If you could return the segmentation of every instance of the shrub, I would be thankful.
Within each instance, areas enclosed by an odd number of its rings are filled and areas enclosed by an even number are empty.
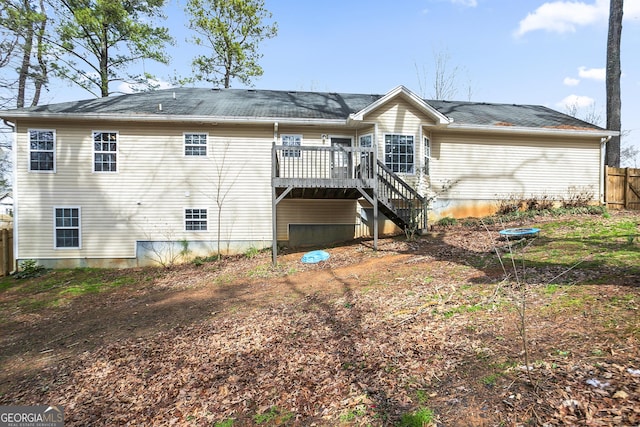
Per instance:
[[[38,265],[35,260],[25,260],[20,263],[19,267],[19,271],[12,276],[16,279],[22,279],[33,278],[41,276],[46,273],[47,269],[43,266]]]
[[[593,204],[594,195],[594,191],[587,187],[569,187],[567,194],[562,200],[562,208],[581,208],[588,207]]]
[[[452,226],[457,224],[457,219],[450,217],[444,217],[442,218],[436,222],[436,225],[447,227],[445,226]]]

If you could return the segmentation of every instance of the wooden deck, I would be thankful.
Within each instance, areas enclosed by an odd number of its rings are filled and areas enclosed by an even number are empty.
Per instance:
[[[285,198],[326,199],[354,199],[365,198],[373,207],[373,223],[378,224],[378,210],[404,230],[422,231],[427,227],[427,201],[377,158],[375,147],[317,146],[310,147],[274,145],[272,149],[272,178],[273,200],[272,206],[273,248],[273,263],[276,264],[277,250],[277,204]],[[374,234],[374,248],[377,249],[378,227],[373,228]]]
[[[272,164],[272,185],[278,197],[287,192],[286,197],[309,198],[357,198],[362,197],[362,191],[372,192],[376,185],[374,149],[361,147],[302,147],[274,146]]]

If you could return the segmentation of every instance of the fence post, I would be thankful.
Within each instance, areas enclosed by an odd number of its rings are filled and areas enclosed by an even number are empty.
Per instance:
[[[1,262],[0,272],[2,276],[6,276],[10,271],[9,267],[10,263],[9,254],[9,234],[7,228],[1,230],[2,259]]]
[[[625,209],[629,209],[630,192],[631,178],[631,171],[630,167],[625,169],[624,188],[624,203]]]

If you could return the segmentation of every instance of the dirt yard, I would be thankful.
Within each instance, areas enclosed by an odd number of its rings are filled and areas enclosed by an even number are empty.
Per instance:
[[[453,226],[411,243],[402,238],[382,239],[376,253],[370,240],[328,249],[330,260],[312,265],[300,263],[303,252],[284,252],[276,268],[270,265],[270,253],[165,269],[147,269],[101,272],[103,279],[126,284],[40,306],[23,304],[24,289],[10,287],[0,293],[0,404],[53,404],[65,407],[65,426],[104,426],[397,425],[421,408],[433,410],[435,426],[587,425],[591,426],[640,425],[640,276],[611,267],[596,269],[572,268],[551,261],[530,267],[520,285],[506,278],[494,248],[503,245],[495,226],[489,230]],[[71,286],[74,277],[57,270],[35,281],[58,276],[60,289]],[[525,325],[527,352],[523,348],[521,325]],[[525,321],[519,316],[522,301],[526,301]],[[42,299],[55,290],[41,291]]]

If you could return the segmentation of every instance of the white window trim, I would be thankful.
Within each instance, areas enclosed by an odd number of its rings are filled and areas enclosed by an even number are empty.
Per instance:
[[[91,163],[92,173],[99,174],[112,174],[119,173],[120,169],[120,157],[119,153],[120,145],[120,138],[119,131],[113,130],[92,130],[91,134],[92,152],[92,156]],[[116,157],[116,171],[95,171],[95,153],[115,153],[111,151],[95,151],[95,133],[116,133],[116,152],[115,150]]]
[[[80,206],[53,206],[53,244],[54,250],[78,250],[82,249],[82,210]],[[78,209],[78,247],[57,247],[57,237],[56,232],[59,228],[56,225],[56,209]],[[61,227],[60,229],[75,229],[75,227]]]
[[[188,131],[190,132],[183,132],[182,143],[182,151],[183,157],[188,158],[205,158],[209,157],[210,153],[210,140],[208,132],[195,132]],[[204,145],[206,153],[204,156],[200,155],[187,155],[186,152],[187,143],[186,142],[186,135],[205,135],[206,139],[206,144]],[[203,145],[197,145],[189,144],[195,147],[200,147]]]
[[[27,170],[32,173],[56,173],[57,165],[57,135],[55,129],[43,129],[31,128],[27,130],[28,148],[27,166]],[[31,150],[31,131],[42,132],[52,132],[53,136],[53,170],[31,170],[31,152],[43,152],[43,150]]]
[[[200,233],[209,231],[209,227],[210,209],[207,207],[186,207],[183,209],[184,223],[183,221],[184,227],[184,231],[190,233]],[[201,229],[197,230],[189,230],[187,227],[187,210],[202,210],[206,211],[207,218],[206,219],[206,229],[204,230]],[[196,220],[192,219],[189,221],[204,221],[200,219]]]
[[[432,148],[432,142],[430,137],[426,135],[423,135],[423,139],[424,161],[424,165],[425,171],[427,175],[430,175],[431,164],[432,158],[431,154]]]
[[[362,138],[369,137],[371,138],[371,147],[373,147],[374,137],[373,133],[366,133],[368,134],[360,135],[358,138],[358,144],[361,148],[362,146],[361,142]],[[367,148],[369,148],[368,146]]]
[[[402,175],[407,175],[409,176],[416,175],[416,154],[417,156],[416,149],[416,136],[412,134],[398,133],[390,133],[392,132],[383,134],[384,153],[383,162],[386,166],[386,160],[387,152],[386,145],[387,147],[386,140],[387,136],[398,136],[411,137],[413,142],[412,141],[413,151],[413,172],[393,172]]]
[[[285,146],[288,147],[293,147],[291,148],[284,148],[282,154],[283,157],[294,159],[298,159],[302,157],[302,152],[298,148],[292,148],[297,146]],[[299,148],[303,146],[303,134],[280,134],[280,141],[282,146],[285,147],[284,140],[285,137],[295,137],[299,138],[300,142]],[[290,152],[294,152],[297,151],[299,155],[290,155],[289,151]]]

